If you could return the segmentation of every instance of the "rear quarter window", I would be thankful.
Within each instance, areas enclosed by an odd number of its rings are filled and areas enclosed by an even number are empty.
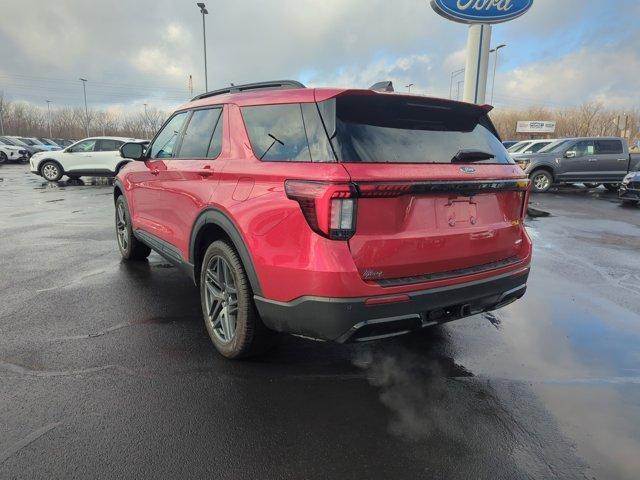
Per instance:
[[[271,105],[243,107],[242,114],[253,151],[257,158],[263,161],[325,162],[334,162],[335,158],[322,123],[316,104],[304,104]]]

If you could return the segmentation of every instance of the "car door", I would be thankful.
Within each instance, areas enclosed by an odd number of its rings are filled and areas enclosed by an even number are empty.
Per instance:
[[[167,170],[167,163],[172,159],[186,120],[191,113],[187,111],[183,111],[174,114],[163,126],[147,150],[147,157],[143,166],[137,168],[126,177],[131,185],[131,192],[130,196],[134,227],[158,238],[167,238],[163,222],[170,205],[165,205],[162,193],[158,191],[160,183],[165,176],[161,174]]]
[[[118,164],[124,160],[120,157],[118,149],[125,142],[113,139],[97,139],[92,165],[92,170],[100,174],[113,174]]]
[[[598,171],[597,160],[595,154],[595,144],[593,140],[582,140],[575,143],[566,150],[563,156],[559,161],[560,164],[556,175],[560,180],[567,181],[589,181],[597,177]]]
[[[600,174],[600,179],[604,181],[608,180],[621,182],[626,175],[629,167],[629,156],[624,154],[624,147],[621,139],[601,139],[595,141],[597,162]]]
[[[172,158],[165,162],[167,168],[159,174],[157,182],[159,199],[156,216],[164,226],[162,239],[176,247],[182,252],[187,253],[191,230],[196,218],[207,204],[218,182],[220,169],[225,158],[222,154],[222,140],[224,121],[223,109],[220,105],[193,110],[186,122],[182,136]]]
[[[59,158],[63,168],[67,173],[72,172],[85,172],[91,169],[96,143],[96,139],[86,139],[75,144],[70,147],[61,154]]]

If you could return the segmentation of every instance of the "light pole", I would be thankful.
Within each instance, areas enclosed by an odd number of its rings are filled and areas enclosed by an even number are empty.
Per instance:
[[[52,131],[51,116],[51,112],[50,108],[51,100],[46,100],[48,112],[48,118],[49,134],[49,138],[53,137],[52,136]]]
[[[203,34],[204,58],[204,62],[205,84],[205,92],[209,91],[208,90],[208,82],[207,63],[206,40],[205,16],[208,12],[204,3],[197,3],[198,8],[199,7],[202,14]]]
[[[493,49],[490,50],[490,53],[495,53],[494,69],[493,76],[492,87],[491,100],[491,104],[495,103],[494,102],[495,85],[497,68],[498,60],[499,50],[507,46],[506,44],[502,44]]]
[[[450,84],[450,94],[449,99],[452,99],[453,90],[453,86],[454,78],[459,75],[465,72],[465,68],[461,68],[463,69],[456,70],[451,73]]]
[[[78,80],[82,81],[83,85],[84,98],[85,114],[85,129],[86,137],[89,137],[89,120],[87,103],[86,90],[86,83],[88,80],[84,78],[81,78]]]
[[[411,93],[411,87],[415,85],[412,83],[409,84],[405,86],[408,90],[408,93]]]
[[[462,85],[464,84],[464,80],[462,80],[457,82],[457,93],[456,100],[460,100],[460,96],[461,86]]]
[[[145,114],[144,133],[144,134],[146,138],[147,134],[149,124],[149,120],[147,110],[147,103],[144,103],[144,116]]]

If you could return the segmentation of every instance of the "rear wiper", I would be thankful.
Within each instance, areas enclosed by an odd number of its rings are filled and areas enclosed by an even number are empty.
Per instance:
[[[273,141],[263,154],[261,155],[260,160],[263,160],[264,158],[271,149],[276,143],[278,143],[282,146],[286,145],[280,140],[270,133],[268,133],[268,135]]]
[[[495,155],[491,153],[485,151],[469,149],[464,149],[458,151],[451,161],[453,163],[467,163],[478,162],[495,158]]]

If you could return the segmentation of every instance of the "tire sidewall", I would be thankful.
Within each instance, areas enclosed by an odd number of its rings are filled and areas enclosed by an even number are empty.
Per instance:
[[[0,152],[0,163],[4,163],[8,161],[8,157],[4,152]]]
[[[235,251],[226,242],[216,241],[209,246],[204,256],[200,273],[200,296],[204,322],[211,341],[219,352],[227,358],[237,358],[242,355],[244,347],[248,340],[248,326],[253,307],[251,295],[245,271]],[[206,288],[206,278],[207,266],[211,258],[219,255],[226,261],[233,272],[238,298],[238,311],[234,338],[228,343],[221,342],[214,333],[212,325],[207,321],[208,315],[205,296]]]

